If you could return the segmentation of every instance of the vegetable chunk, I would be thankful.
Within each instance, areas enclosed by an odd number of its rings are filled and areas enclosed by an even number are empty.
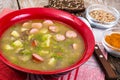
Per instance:
[[[3,47],[7,50],[13,50],[14,48],[8,44]]]
[[[51,58],[48,63],[49,65],[54,66],[56,62],[55,58]]]
[[[17,40],[13,42],[13,46],[18,47],[23,47],[23,45],[21,41],[19,40]]]
[[[20,34],[16,31],[12,31],[11,34],[12,36],[16,37],[20,37]]]

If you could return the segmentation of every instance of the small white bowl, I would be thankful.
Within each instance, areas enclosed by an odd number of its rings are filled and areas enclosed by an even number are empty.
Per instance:
[[[91,26],[99,28],[110,28],[117,24],[120,16],[119,12],[117,11],[118,10],[112,7],[98,4],[94,4],[90,6],[86,9],[86,17],[91,25]],[[102,23],[99,21],[90,16],[90,12],[94,10],[102,10],[112,14],[115,18],[115,20],[111,22],[105,22],[103,23],[102,21]]]
[[[105,31],[103,36],[102,43],[107,52],[112,55],[116,57],[120,57],[120,48],[117,48],[112,46],[108,43],[105,41],[106,34],[107,35],[109,35],[113,33],[117,33],[120,34],[120,28],[111,28],[109,29],[108,29]],[[120,45],[120,44],[119,43],[119,45]]]

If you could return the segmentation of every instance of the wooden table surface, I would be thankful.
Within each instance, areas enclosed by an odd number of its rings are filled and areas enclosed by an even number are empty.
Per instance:
[[[48,3],[49,0],[0,0],[0,10],[1,12],[3,8],[8,8],[15,9],[16,10],[20,8],[20,9],[24,8],[35,7],[42,7],[49,4]],[[120,0],[84,0],[84,4],[86,9],[89,5],[97,3],[98,4],[102,4],[112,6],[116,8],[116,10],[117,8],[120,13],[120,6],[119,8],[120,4]],[[119,26],[120,24],[120,20],[118,24],[117,26]],[[18,4],[19,2],[19,6]]]
[[[48,5],[48,0],[0,0],[0,13],[4,8],[8,8],[16,10],[25,8],[34,7],[45,7],[43,6]],[[84,0],[84,5],[86,9],[89,5],[94,4],[94,3],[107,5],[115,7],[117,10],[118,8],[119,13],[120,11],[120,0]],[[114,64],[116,69],[116,66],[119,72],[120,70],[120,62],[116,62],[119,60],[120,60],[120,59],[117,58],[117,59],[113,57],[109,56],[108,58],[110,62]],[[118,23],[116,26],[116,27],[120,27],[120,19]],[[120,72],[119,73],[120,75]]]
[[[35,7],[42,7],[48,4],[48,0],[0,0],[0,11],[4,8],[18,9],[18,5],[17,2],[19,2],[21,8]],[[120,4],[120,0],[84,0],[85,7],[87,7],[92,4],[96,3],[101,4],[112,6],[116,8],[120,11],[120,6],[119,8]]]

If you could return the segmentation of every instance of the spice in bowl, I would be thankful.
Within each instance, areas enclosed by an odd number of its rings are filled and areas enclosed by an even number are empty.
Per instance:
[[[119,27],[117,28],[116,26],[115,28],[111,28],[106,30],[105,31],[103,34],[102,44],[107,52],[109,52],[107,53],[116,57],[120,57],[120,28]]]
[[[89,13],[90,15],[90,16],[96,20],[100,21],[101,22],[111,22],[115,20],[115,16],[111,13],[103,10],[93,10]]]
[[[105,40],[110,46],[120,49],[120,33],[113,33],[109,35],[106,35]]]

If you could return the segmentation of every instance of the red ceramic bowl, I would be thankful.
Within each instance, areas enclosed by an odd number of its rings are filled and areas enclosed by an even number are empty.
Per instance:
[[[5,63],[11,67],[18,70],[25,72],[37,74],[44,74],[48,75],[53,74],[59,74],[68,72],[78,67],[87,61],[88,59],[92,54],[94,50],[94,47],[95,43],[94,38],[92,32],[83,21],[79,19],[75,16],[66,12],[65,12],[58,10],[50,8],[27,8],[29,9],[24,9],[12,12],[8,14],[0,19],[0,39],[3,33],[4,35],[4,33],[10,26],[15,24],[16,23],[24,20],[37,19],[49,19],[59,21],[69,25],[73,28],[83,37],[85,46],[85,49],[83,57],[79,61],[72,65],[66,68],[58,70],[50,71],[44,71],[32,70],[21,67],[12,63],[6,59],[3,55],[2,51],[0,51],[0,59]]]

